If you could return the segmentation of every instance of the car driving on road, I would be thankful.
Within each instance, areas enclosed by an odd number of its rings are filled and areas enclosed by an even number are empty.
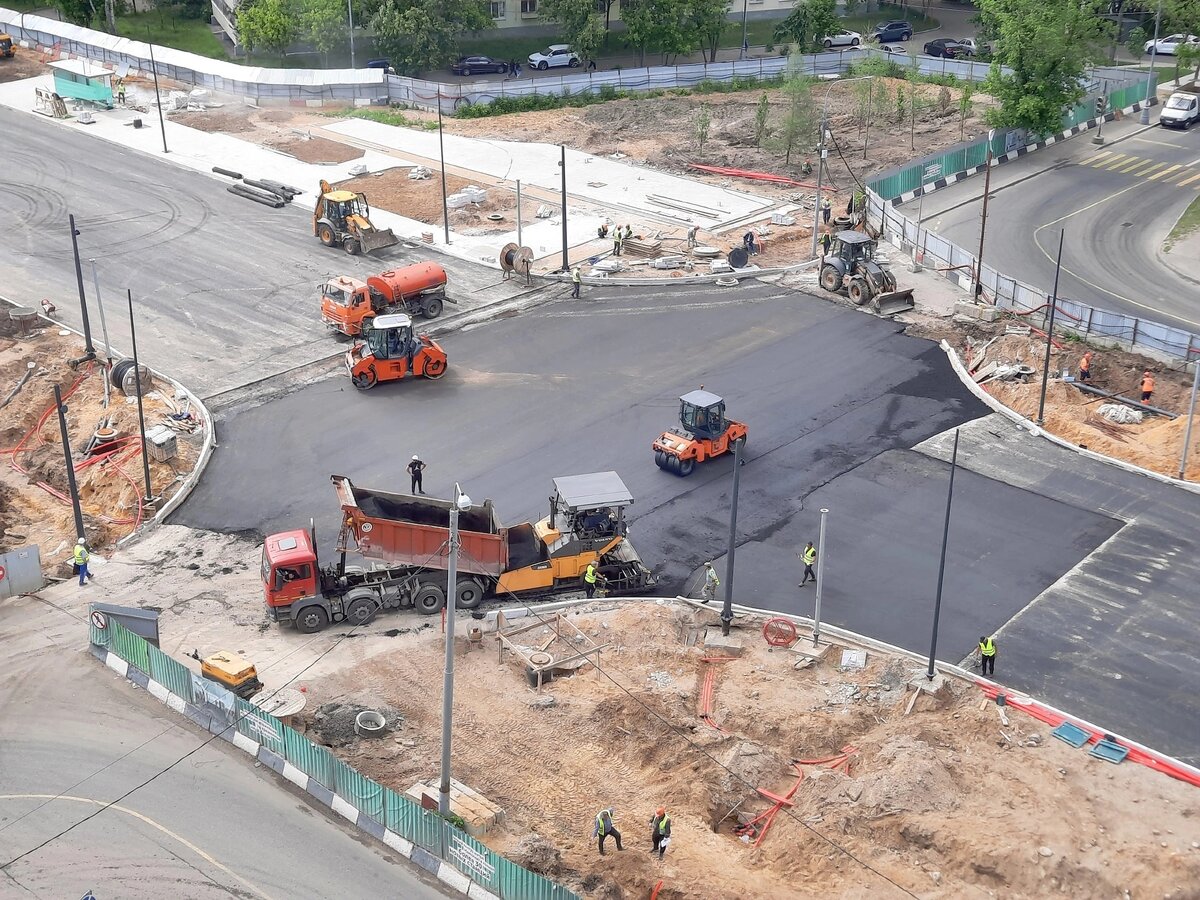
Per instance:
[[[550,45],[546,51],[530,54],[528,58],[529,67],[544,71],[554,67],[568,67],[573,68],[578,67],[581,63],[577,54],[571,51],[569,45],[564,44]]]
[[[895,20],[878,25],[871,38],[880,43],[886,43],[909,40],[913,34],[913,29],[911,23],[903,20]]]
[[[926,43],[923,48],[924,55],[952,59],[967,58],[974,55],[972,49],[955,39],[941,38]]]
[[[836,47],[847,46],[860,46],[862,39],[860,33],[847,30],[842,30],[825,36],[823,40],[823,45],[826,50]]]
[[[469,76],[482,73],[504,74],[508,72],[509,67],[507,62],[493,59],[487,56],[469,56],[462,57],[450,67],[453,74]]]

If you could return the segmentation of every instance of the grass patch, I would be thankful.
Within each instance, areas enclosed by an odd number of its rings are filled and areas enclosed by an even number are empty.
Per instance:
[[[1164,243],[1164,250],[1170,253],[1176,242],[1200,230],[1200,196],[1193,200],[1172,229]]]
[[[328,114],[335,117],[364,119],[387,125],[412,128],[421,130],[434,131],[438,130],[438,125],[436,121],[427,121],[411,119],[398,110],[390,109],[354,108],[335,111]]]
[[[1163,64],[1164,56],[1160,55],[1154,68],[1157,83],[1161,84],[1177,80],[1176,69],[1173,63]],[[1151,71],[1149,64],[1144,65],[1124,67],[1126,70],[1147,73]],[[1186,76],[1192,70],[1187,67],[1179,66],[1179,75]],[[1173,58],[1166,56],[1168,60]]]
[[[120,35],[131,39],[145,41],[215,59],[228,59],[226,51],[204,20],[182,18],[169,6],[147,12],[117,17],[117,27]]]

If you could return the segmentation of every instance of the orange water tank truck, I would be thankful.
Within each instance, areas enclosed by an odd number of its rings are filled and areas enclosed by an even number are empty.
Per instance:
[[[325,325],[339,334],[353,337],[363,333],[363,322],[376,316],[399,312],[431,319],[441,315],[445,301],[454,302],[446,296],[447,273],[437,262],[425,261],[396,269],[386,270],[363,281],[346,275],[332,278],[322,286],[321,314]]]

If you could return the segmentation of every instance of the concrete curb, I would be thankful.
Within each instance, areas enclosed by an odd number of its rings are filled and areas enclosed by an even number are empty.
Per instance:
[[[820,262],[816,259],[797,264],[738,272],[702,275],[686,275],[678,277],[656,278],[634,278],[581,276],[581,281],[584,286],[659,286],[713,284],[719,279],[734,278],[740,281],[790,273],[814,267]],[[546,280],[567,284],[571,282],[570,275],[556,272],[536,276]]]
[[[449,888],[477,900],[500,900],[448,862],[395,833],[357,808],[354,804],[288,762],[271,750],[220,721],[215,721],[207,712],[198,709],[106,648],[90,645],[91,653],[108,668],[138,687],[144,687],[151,696],[190,719],[200,727],[246,753],[304,791],[333,813],[369,836],[384,843],[388,848],[434,875]]]
[[[203,417],[203,441],[195,464],[191,472],[173,496],[157,510],[154,517],[146,521],[134,532],[118,540],[114,546],[120,547],[136,537],[140,536],[148,526],[162,524],[168,515],[184,502],[194,488],[210,460],[215,444],[215,422],[209,410],[202,400],[183,384],[157,370],[151,369],[153,376],[170,384],[176,392],[182,392],[193,407]],[[57,321],[39,313],[38,318],[49,326],[67,330],[81,337],[83,333],[71,326]],[[21,305],[0,294],[0,300],[16,308]],[[124,355],[110,347],[110,351],[115,358],[126,359]]]
[[[940,346],[947,355],[954,370],[965,386],[980,400],[996,412],[1003,415],[1032,435],[1046,439],[1055,444],[1089,459],[1116,467],[1132,474],[1140,475],[1200,495],[1200,484],[1185,481],[1140,467],[1136,465],[1082,448],[1063,439],[1038,426],[998,401],[984,390],[970,377],[954,349],[944,339]]]
[[[1069,139],[1100,125],[1101,123],[1115,120],[1118,115],[1124,116],[1136,112],[1140,112],[1144,107],[1157,105],[1157,99],[1150,102],[1140,101],[1119,111],[1114,110],[1100,117],[1093,118],[1049,137],[1042,141],[1033,143],[1004,154],[993,156],[991,165],[995,167],[1050,146],[1058,142]],[[912,191],[906,192],[888,202],[894,206],[899,205],[971,177],[985,170],[988,167],[984,164],[931,182],[924,186]]]

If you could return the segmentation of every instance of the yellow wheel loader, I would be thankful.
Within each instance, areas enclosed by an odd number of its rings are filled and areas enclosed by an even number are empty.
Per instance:
[[[364,194],[345,190],[334,190],[326,180],[321,180],[320,191],[313,217],[314,235],[325,245],[330,247],[341,246],[348,254],[370,253],[380,249],[396,245],[399,241],[391,229],[378,229],[370,222],[370,209]]]

